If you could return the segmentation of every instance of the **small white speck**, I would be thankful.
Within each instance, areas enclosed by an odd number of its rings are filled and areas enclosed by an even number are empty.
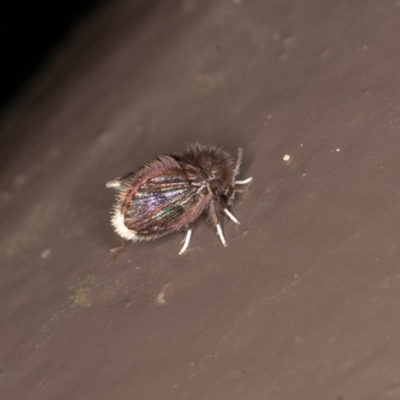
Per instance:
[[[165,299],[165,291],[164,293],[163,291],[159,293],[156,299],[156,304],[161,305],[163,305],[167,303]]]
[[[165,298],[166,294],[166,292],[168,289],[170,285],[171,284],[166,284],[162,289],[157,296],[155,300],[155,304],[158,305],[163,305],[167,304],[167,302]]]
[[[43,251],[42,250],[41,256],[43,259],[47,259],[49,257],[51,253],[51,249],[47,249]]]
[[[336,152],[340,152],[341,150],[342,149],[338,148],[337,147]]]
[[[283,157],[283,161],[287,164],[285,165],[290,165],[292,162],[291,156],[287,154],[286,153]]]
[[[305,146],[301,143],[300,146],[301,147]]]

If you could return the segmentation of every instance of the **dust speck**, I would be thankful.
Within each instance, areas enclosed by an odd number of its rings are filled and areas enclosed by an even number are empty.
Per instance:
[[[167,302],[165,298],[166,294],[166,292],[170,286],[169,284],[166,284],[162,289],[158,295],[157,296],[155,302],[156,305],[163,305],[167,304]]]
[[[119,257],[124,248],[124,246],[120,246],[115,248],[109,249],[111,250],[109,252],[111,257],[115,262]]]
[[[14,178],[13,183],[14,187],[17,188],[21,187],[26,181],[26,177],[23,175],[18,175]]]
[[[51,249],[45,249],[45,250],[41,252],[41,258],[46,259],[49,257],[52,251]]]
[[[157,297],[155,302],[156,304],[161,305],[167,304],[166,300],[165,299],[165,294],[164,292],[160,292]]]
[[[291,156],[287,154],[286,153],[283,157],[283,160],[287,165],[291,164],[292,160]]]
[[[75,292],[71,297],[73,300],[73,306],[76,307],[90,307],[91,305],[90,296],[91,298],[91,292],[89,288],[78,288]]]
[[[0,199],[5,202],[9,200],[11,198],[10,193],[6,192],[7,191],[3,191],[1,192],[0,193]]]

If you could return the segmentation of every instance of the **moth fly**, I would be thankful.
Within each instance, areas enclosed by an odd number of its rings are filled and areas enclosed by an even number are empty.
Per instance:
[[[235,197],[235,193],[239,191],[238,186],[246,185],[252,181],[251,177],[244,180],[237,180],[243,155],[243,149],[239,148],[236,160],[227,152],[220,148],[198,143],[188,145],[185,152],[171,155],[162,155],[146,164],[135,171],[107,183],[106,187],[116,189],[116,200],[111,211],[111,224],[118,235],[125,239],[135,241],[150,241],[179,230],[186,230],[186,234],[179,254],[183,254],[188,248],[192,233],[192,225],[202,214],[206,213],[223,246],[227,246],[219,221],[223,213],[235,223],[239,224],[238,220],[231,212]]]

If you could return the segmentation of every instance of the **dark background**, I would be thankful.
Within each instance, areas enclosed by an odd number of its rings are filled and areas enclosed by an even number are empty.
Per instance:
[[[4,107],[21,92],[30,79],[43,67],[46,61],[66,39],[71,29],[85,18],[94,8],[103,2],[99,0],[67,1],[45,1],[25,1],[21,2],[11,1],[2,1],[0,7],[0,44],[2,51],[2,68],[0,87],[0,110]]]

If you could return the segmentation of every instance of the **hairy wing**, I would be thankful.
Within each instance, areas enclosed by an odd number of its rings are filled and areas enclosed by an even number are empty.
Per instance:
[[[157,176],[149,179],[141,185],[125,206],[125,224],[128,228],[137,232],[137,234],[143,238],[154,238],[162,236],[185,226],[197,218],[202,212],[204,208],[204,196],[201,192],[198,187],[191,184],[184,175],[171,175],[167,174]]]

